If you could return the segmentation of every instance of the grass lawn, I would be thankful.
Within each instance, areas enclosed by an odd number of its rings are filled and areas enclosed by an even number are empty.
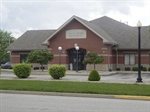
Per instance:
[[[98,94],[103,94],[120,95],[133,95],[146,96],[150,96],[150,85],[138,84],[127,84],[109,83],[100,83],[82,82],[74,82],[56,81],[44,81],[26,80],[0,80],[0,89],[3,90],[12,90],[29,91],[35,91],[52,92],[58,92],[75,93],[81,93]]]

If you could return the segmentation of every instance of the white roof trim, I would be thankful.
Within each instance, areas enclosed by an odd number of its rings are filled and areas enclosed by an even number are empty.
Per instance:
[[[76,17],[75,19],[76,19],[85,26],[97,35],[102,38],[104,43],[107,42],[105,43],[109,43],[109,41],[105,38],[96,32],[85,24]]]
[[[48,43],[49,45],[48,40],[54,36],[56,34],[64,27],[70,22],[74,19],[75,19],[85,26],[97,35],[102,38],[104,43],[109,43],[109,41],[105,38],[103,37],[92,29],[85,24],[81,21],[80,22],[80,18],[79,20],[76,16],[73,16],[68,20],[61,26],[49,37],[41,44],[45,44],[48,45]]]
[[[64,27],[72,20],[76,17],[74,16],[73,16],[61,26],[49,37],[41,44],[47,44],[48,46],[48,40],[56,34]]]

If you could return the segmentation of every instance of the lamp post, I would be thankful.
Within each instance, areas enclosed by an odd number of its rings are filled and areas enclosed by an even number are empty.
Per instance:
[[[76,46],[75,48],[77,52],[76,55],[77,55],[76,58],[76,72],[78,72],[78,54],[79,46]]]
[[[142,82],[141,73],[141,27],[142,25],[140,21],[139,20],[137,24],[138,30],[138,75],[136,83],[137,82]]]
[[[61,53],[62,47],[60,46],[58,47],[59,53],[59,66],[61,63]]]

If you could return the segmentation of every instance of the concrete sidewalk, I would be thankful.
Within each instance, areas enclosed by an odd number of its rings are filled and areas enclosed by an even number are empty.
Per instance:
[[[138,71],[98,71],[100,75],[105,76],[107,76],[115,74],[138,74]],[[73,70],[67,70],[66,73],[66,75],[82,75],[80,76],[85,75],[89,75],[90,71],[84,70],[80,70],[77,72]],[[39,70],[32,70],[31,74],[32,74],[35,75],[33,74],[39,75],[37,74],[41,75],[44,74],[48,74],[48,70],[43,70],[45,71]],[[10,72],[12,72],[12,69],[2,69],[1,72],[5,71]],[[150,74],[150,71],[141,71],[141,74]]]
[[[78,72],[71,70],[67,70],[66,73],[66,75],[75,75],[79,76],[80,74],[80,76],[85,75],[83,76],[88,75],[89,75],[90,71],[82,70],[78,71]],[[114,71],[111,72],[107,71],[98,71],[100,75],[106,75],[104,76],[116,74],[118,72]],[[36,70],[32,71],[32,74],[37,74],[35,75],[40,74],[48,74],[48,70],[40,71],[42,70]]]
[[[111,71],[113,72],[105,71],[99,71],[100,77],[101,75],[101,80],[99,81],[93,81],[93,83],[104,83],[102,82],[111,83],[120,83],[135,84],[136,82],[137,76],[138,76],[137,72],[127,71]],[[0,77],[2,79],[6,79],[11,80],[9,79],[18,80],[37,80],[52,81],[56,81],[56,80],[52,78],[49,74],[47,70],[42,71],[40,70],[32,71],[31,75],[28,78],[24,79],[20,79],[16,76],[13,74],[12,70],[2,70],[2,73]],[[85,82],[89,82],[88,80],[88,76],[90,72],[91,71],[81,71],[75,72],[77,71],[71,71],[67,70],[66,74],[67,75],[59,80],[62,81],[68,81]],[[148,72],[142,72],[142,76],[143,82],[141,83],[137,83],[140,84],[150,84],[150,73]]]

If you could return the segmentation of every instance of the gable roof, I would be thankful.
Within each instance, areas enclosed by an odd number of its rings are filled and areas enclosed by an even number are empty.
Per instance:
[[[108,17],[105,16],[91,21],[89,22],[92,22],[94,24],[98,25],[100,27],[109,35],[111,35],[111,36],[118,44],[118,49],[137,49],[138,43],[138,28],[136,27],[132,27],[125,24],[117,21]],[[150,49],[150,36],[149,38],[150,33],[150,31],[149,33],[150,27],[148,26],[142,26],[141,29],[141,49]]]
[[[83,19],[76,16],[72,16],[72,17],[56,30],[33,30],[27,31],[7,48],[6,50],[11,51],[27,51],[41,49],[47,49],[48,41],[51,38],[56,34],[63,28],[73,20],[75,19],[76,20],[89,29],[98,36],[104,40],[102,41],[106,44],[108,44],[117,45],[115,46],[119,49],[138,49],[138,31],[137,27],[132,27],[105,16],[91,21],[87,21]],[[141,49],[150,49],[150,36],[149,38],[150,32],[150,26],[142,26],[141,29]]]
[[[27,31],[20,37],[14,42],[11,44],[10,45],[6,50],[11,51],[23,51],[36,50],[40,50],[38,49],[42,50],[47,49],[47,46],[46,45],[42,45],[42,42],[45,40],[56,31],[54,30],[29,30],[31,31]]]
[[[48,44],[48,40],[54,36],[56,34],[68,24],[74,19],[81,23],[82,24],[89,29],[94,33],[100,37],[101,38],[102,38],[104,43],[109,44],[117,44],[117,42],[112,39],[105,31],[95,24],[93,24],[87,21],[76,16],[73,16],[61,26],[54,32],[56,33],[54,33],[42,43],[44,44]]]

